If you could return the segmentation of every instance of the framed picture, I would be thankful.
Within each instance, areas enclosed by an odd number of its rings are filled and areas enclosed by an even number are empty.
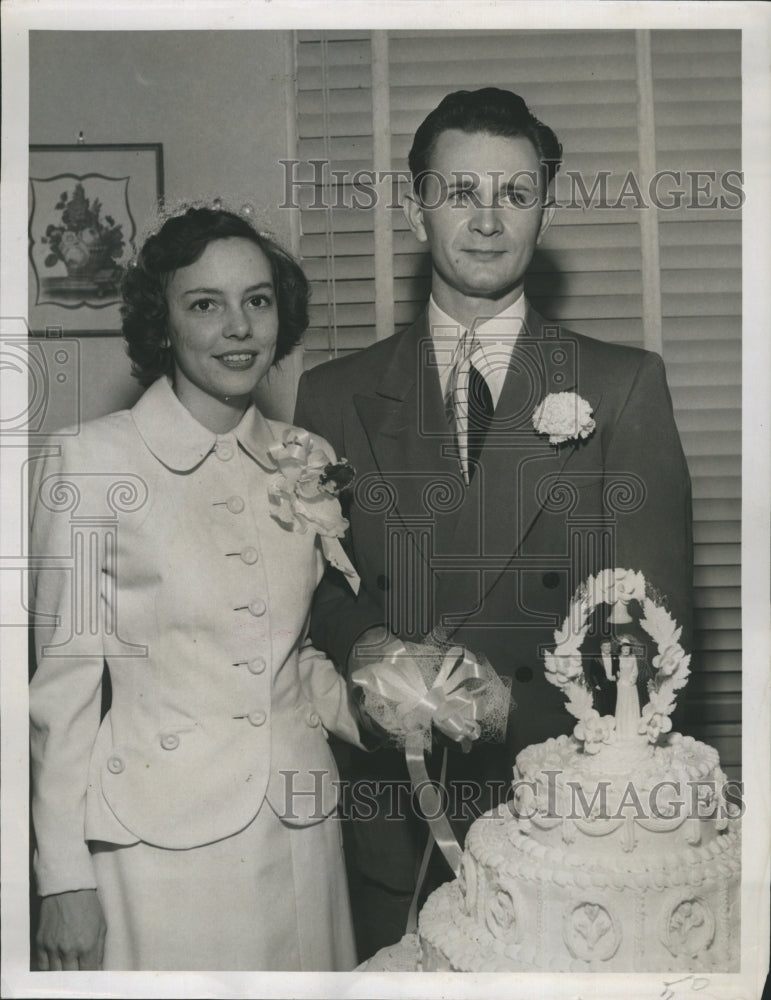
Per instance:
[[[91,336],[120,333],[120,284],[126,265],[136,251],[136,240],[156,211],[163,194],[162,144],[81,144],[73,145],[30,145],[29,176],[29,330],[43,336],[53,327],[69,335]]]

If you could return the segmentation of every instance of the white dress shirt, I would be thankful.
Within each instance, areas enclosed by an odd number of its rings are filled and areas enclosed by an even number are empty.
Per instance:
[[[474,333],[478,345],[472,353],[471,360],[474,365],[484,376],[490,390],[494,407],[498,403],[516,342],[525,316],[526,300],[523,293],[517,300],[499,314],[475,326]],[[442,310],[431,295],[428,307],[428,322],[436,354],[436,359],[443,398],[447,399],[451,372],[459,338],[464,334],[466,328]]]

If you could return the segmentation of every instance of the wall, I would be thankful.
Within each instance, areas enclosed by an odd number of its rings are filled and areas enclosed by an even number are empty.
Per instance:
[[[62,32],[30,31],[30,144],[74,143],[80,131],[88,143],[162,142],[166,201],[210,199],[219,195],[238,206],[247,201],[254,205],[261,220],[288,246],[290,239],[289,211],[279,209],[283,188],[278,160],[288,155],[286,45],[289,31]],[[81,343],[81,419],[88,419],[131,404],[141,392],[132,378],[121,338],[85,338]],[[299,360],[288,359],[260,391],[260,406],[270,415],[291,419]],[[56,411],[72,413],[70,400],[54,400]]]

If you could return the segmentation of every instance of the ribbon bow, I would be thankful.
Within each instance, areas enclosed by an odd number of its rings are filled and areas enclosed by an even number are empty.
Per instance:
[[[453,872],[458,875],[463,852],[448,819],[440,790],[446,787],[447,749],[443,750],[439,790],[429,778],[424,754],[430,746],[430,728],[432,724],[467,751],[493,721],[494,738],[504,738],[495,722],[496,710],[508,702],[508,689],[486,661],[479,661],[459,645],[445,649],[430,645],[412,646],[415,653],[395,639],[382,658],[353,672],[350,680],[364,691],[366,709],[377,719],[379,710],[386,708],[390,716],[382,721],[391,735],[402,737],[408,772],[422,812],[429,826],[430,834],[421,864],[407,922],[407,933],[416,930],[418,903],[434,842],[439,847]],[[426,660],[421,670],[421,650],[425,650]],[[505,733],[505,711],[502,728]]]
[[[352,674],[351,680],[364,690],[392,703],[399,722],[406,731],[404,747],[406,763],[412,784],[431,832],[422,861],[407,923],[408,933],[417,927],[417,905],[434,841],[438,845],[455,875],[459,873],[462,850],[445,813],[440,794],[429,778],[424,757],[425,737],[432,724],[461,746],[465,753],[480,735],[481,728],[478,720],[483,713],[483,697],[488,687],[489,670],[468,654],[462,646],[453,646],[446,650],[434,679],[429,688],[415,659],[401,642],[397,642],[385,656],[375,663],[361,667]],[[444,788],[448,752],[444,749],[440,784]],[[467,681],[480,681],[471,689],[465,686]]]
[[[399,644],[384,658],[373,664],[359,668],[352,676],[352,681],[367,691],[371,691],[394,703],[397,715],[403,720],[410,716],[415,729],[428,730],[432,723],[447,736],[467,749],[480,734],[481,697],[487,689],[486,673],[476,659],[471,658],[462,646],[454,646],[447,650],[432,685],[428,687],[416,662],[403,645]],[[479,685],[470,690],[463,685],[470,680],[482,681]]]
[[[285,488],[292,489],[297,488],[300,494],[311,497],[316,493],[319,474],[331,460],[322,449],[314,448],[314,442],[309,432],[299,428],[292,427],[284,430],[279,441],[273,443],[267,450],[269,455],[286,481]]]

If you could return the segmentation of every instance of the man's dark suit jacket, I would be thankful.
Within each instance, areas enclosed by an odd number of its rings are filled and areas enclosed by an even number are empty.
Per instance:
[[[574,588],[590,573],[607,566],[638,569],[668,600],[671,611],[684,628],[682,642],[689,649],[692,573],[690,482],[660,357],[647,351],[608,344],[562,329],[528,310],[471,487],[465,487],[453,449],[425,314],[413,326],[356,354],[321,365],[301,376],[295,422],[326,438],[357,470],[347,545],[363,582],[357,598],[336,571],[330,569],[317,594],[311,626],[312,641],[344,666],[355,639],[369,626],[384,622],[403,640],[421,640],[436,625],[478,654],[484,654],[501,675],[511,680],[514,709],[504,745],[478,745],[467,755],[451,754],[450,777],[510,783],[514,757],[522,747],[572,729],[575,720],[566,713],[562,694],[545,680],[542,654],[565,617]],[[366,877],[396,889],[411,889],[425,831],[418,822],[400,824],[381,816],[354,824],[354,862]],[[575,392],[591,404],[597,427],[587,440],[552,445],[532,428],[532,410],[548,393]],[[353,749],[340,762],[344,777],[385,781],[407,779],[399,752],[386,749],[367,754]],[[488,808],[492,796],[483,793],[472,806]]]

